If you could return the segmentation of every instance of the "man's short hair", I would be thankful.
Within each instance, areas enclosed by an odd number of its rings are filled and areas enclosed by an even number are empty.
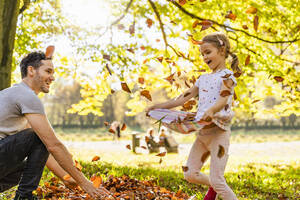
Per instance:
[[[40,51],[36,51],[38,52],[33,52],[28,54],[27,56],[23,58],[20,64],[20,68],[21,74],[22,79],[26,77],[27,75],[27,70],[28,66],[31,66],[35,68],[36,69],[38,69],[42,64],[41,60],[47,60],[45,53],[44,53]]]

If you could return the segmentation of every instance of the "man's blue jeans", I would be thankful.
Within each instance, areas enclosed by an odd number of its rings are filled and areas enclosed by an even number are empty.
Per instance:
[[[14,186],[19,184],[16,194],[17,197],[32,199],[32,191],[38,187],[43,171],[45,165],[48,158],[49,154],[45,146],[36,134],[32,129],[26,129],[16,134],[12,135],[0,140],[0,193]]]

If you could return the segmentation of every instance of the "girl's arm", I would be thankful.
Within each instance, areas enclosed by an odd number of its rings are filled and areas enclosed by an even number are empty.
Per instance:
[[[183,105],[185,102],[194,97],[197,95],[198,95],[198,87],[194,85],[194,86],[185,92],[185,93],[174,99],[172,99],[166,102],[158,104],[156,104],[152,106],[147,109],[147,112],[154,109],[170,109],[179,106]]]

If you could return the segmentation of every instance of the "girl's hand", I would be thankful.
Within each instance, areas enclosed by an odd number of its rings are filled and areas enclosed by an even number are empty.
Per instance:
[[[203,114],[202,119],[205,121],[210,122],[212,120],[214,113],[211,109],[209,109]]]
[[[152,110],[159,108],[157,105],[153,105],[153,106],[146,108],[145,112],[146,110],[146,114],[147,113]]]

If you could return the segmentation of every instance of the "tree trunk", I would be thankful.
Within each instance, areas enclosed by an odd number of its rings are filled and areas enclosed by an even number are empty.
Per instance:
[[[19,12],[20,0],[1,0],[0,3],[0,90],[10,87],[11,83],[12,58],[13,54],[14,45],[16,30],[17,20]]]

